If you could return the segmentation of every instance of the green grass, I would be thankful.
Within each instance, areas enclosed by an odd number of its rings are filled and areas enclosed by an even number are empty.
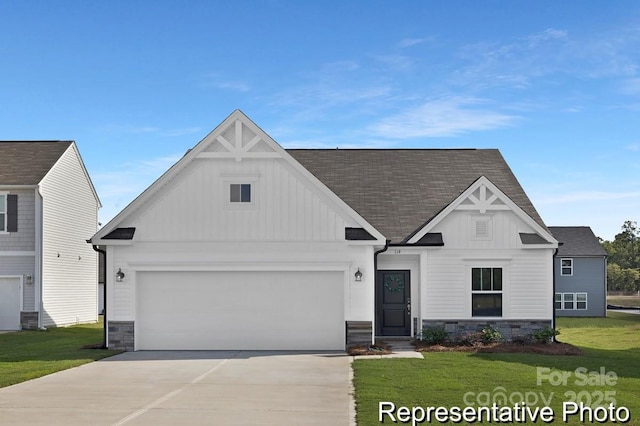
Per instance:
[[[101,344],[103,337],[103,326],[101,322],[97,324],[87,324],[61,328],[51,328],[46,331],[23,331],[12,333],[0,334],[0,388],[77,366],[117,354],[118,352],[99,349],[83,349],[84,346]]]
[[[617,407],[625,406],[631,411],[631,425],[640,425],[640,316],[613,312],[608,318],[558,318],[559,340],[581,347],[584,352],[582,356],[555,356],[531,354],[445,353],[424,353],[424,359],[354,360],[354,380],[358,425],[378,425],[378,404],[382,401],[393,402],[398,407],[466,407],[468,402],[477,403],[479,398],[498,396],[503,391],[507,396],[523,394],[533,403],[537,397],[537,406],[550,406],[555,412],[555,424],[562,424],[562,403],[579,397],[584,403],[607,397],[615,398]],[[582,386],[582,379],[575,374],[577,368],[586,368],[588,372],[599,372],[602,367],[607,372],[615,372],[617,379],[613,387],[600,382]],[[538,386],[538,367],[547,368],[555,377],[563,372],[570,374],[565,384],[552,383],[545,377]],[[588,376],[593,380],[601,380],[601,375]],[[571,418],[570,424],[580,424],[577,418]],[[499,405],[513,406],[513,402]],[[551,403],[542,403],[542,397]]]
[[[633,308],[640,308],[640,296],[607,296],[607,303],[612,305]]]

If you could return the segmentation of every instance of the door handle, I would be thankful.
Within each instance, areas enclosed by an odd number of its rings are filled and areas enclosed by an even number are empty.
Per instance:
[[[409,298],[407,301],[407,303],[406,308],[409,315],[411,312],[411,302]]]

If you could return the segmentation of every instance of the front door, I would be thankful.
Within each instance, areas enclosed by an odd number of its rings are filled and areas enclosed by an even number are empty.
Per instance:
[[[411,336],[411,325],[410,270],[384,270],[378,272],[376,288],[376,334],[380,336]]]

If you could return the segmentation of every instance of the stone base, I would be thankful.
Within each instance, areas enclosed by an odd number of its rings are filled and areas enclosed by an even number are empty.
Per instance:
[[[116,350],[133,351],[134,349],[134,321],[108,321],[108,349]]]
[[[373,327],[372,322],[368,321],[346,321],[346,343],[347,347],[355,345],[362,345],[360,344],[369,345],[372,343],[372,337]]]
[[[426,320],[422,319],[422,328],[437,326],[437,327],[444,327],[451,339],[455,339],[464,334],[478,332],[487,326],[491,326],[499,330],[502,334],[505,340],[510,341],[524,338],[533,334],[533,333],[546,327],[551,327],[552,323],[551,320],[455,320]]]
[[[24,311],[20,313],[20,318],[21,328],[24,330],[34,330],[38,329],[39,317],[39,312]]]

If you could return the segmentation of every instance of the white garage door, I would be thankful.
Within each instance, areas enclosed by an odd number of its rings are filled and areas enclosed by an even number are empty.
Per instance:
[[[20,278],[12,277],[0,277],[0,330],[20,330],[20,325],[21,293]]]
[[[343,272],[139,272],[137,276],[135,337],[137,350],[233,350],[237,349],[286,350],[343,350],[345,345],[344,301],[345,298]]]

